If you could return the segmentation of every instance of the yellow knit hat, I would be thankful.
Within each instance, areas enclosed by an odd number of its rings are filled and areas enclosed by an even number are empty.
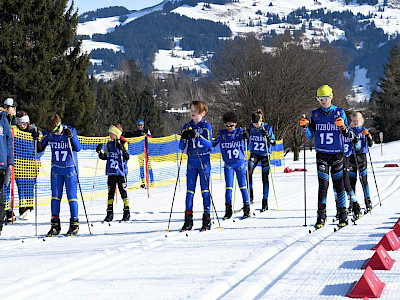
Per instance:
[[[324,86],[319,87],[317,91],[317,97],[321,97],[328,96],[332,98],[333,98],[333,92],[331,87],[327,85],[322,85]]]
[[[108,130],[109,133],[112,133],[117,136],[118,140],[121,137],[122,133],[122,131],[115,126],[113,125],[111,125]]]

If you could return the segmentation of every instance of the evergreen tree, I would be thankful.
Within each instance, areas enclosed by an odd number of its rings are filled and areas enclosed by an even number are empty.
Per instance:
[[[93,110],[94,99],[89,90],[87,74],[87,68],[89,64],[89,57],[80,55],[81,41],[75,38],[78,21],[78,17],[72,5],[68,8],[68,0],[39,0],[35,1],[17,0],[2,0],[0,4],[0,26],[1,30],[0,39],[0,100],[9,97],[14,97],[23,109],[27,111],[37,125],[42,128],[45,126],[45,120],[50,110],[59,113],[64,122],[77,128],[79,133],[84,133],[89,131],[90,124],[87,120]]]
[[[389,62],[384,67],[385,71],[384,72],[385,76],[378,85],[378,89],[373,93],[372,98],[377,108],[377,115],[375,119],[375,126],[379,131],[383,131],[385,141],[391,141],[400,139],[400,49],[399,45],[395,45],[390,51]]]

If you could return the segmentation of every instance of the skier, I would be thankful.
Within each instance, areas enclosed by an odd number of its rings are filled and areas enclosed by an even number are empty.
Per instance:
[[[46,236],[55,236],[59,234],[61,230],[60,217],[60,207],[63,191],[63,186],[65,186],[70,208],[70,225],[66,236],[76,235],[79,230],[78,208],[77,189],[78,180],[77,176],[78,164],[77,153],[83,148],[77,136],[77,133],[75,128],[62,124],[59,116],[53,112],[47,117],[46,124],[47,127],[40,142],[38,140],[40,134],[36,131],[31,132],[33,139],[37,141],[37,150],[39,153],[44,151],[48,144],[51,148],[52,156],[51,165],[52,163],[51,174],[51,188],[52,192],[51,207],[52,218],[51,219],[51,229]]]
[[[350,130],[348,137],[343,137],[344,141],[344,150],[345,156],[343,162],[343,175],[344,185],[347,196],[349,203],[349,207],[348,211],[353,213],[354,220],[360,219],[361,214],[361,209],[359,204],[356,198],[355,192],[352,187],[350,181],[349,173],[350,163],[350,158],[353,154],[353,143],[356,143],[358,140],[357,136]],[[337,205],[337,219],[339,218],[340,210]],[[336,198],[336,205],[338,203]]]
[[[6,112],[0,112],[0,132],[3,132],[0,136],[0,235],[3,227],[5,212],[5,203],[3,195],[3,184],[8,185],[10,180],[11,172],[11,166],[14,165],[13,144],[13,138],[7,118]]]
[[[29,219],[29,214],[33,211],[34,193],[34,189],[36,176],[35,169],[35,164],[34,157],[35,159],[34,147],[31,146],[27,147],[25,145],[17,144],[15,146],[16,156],[20,153],[19,157],[24,157],[25,161],[16,160],[15,167],[15,180],[18,188],[19,204],[19,219],[24,220]],[[28,133],[32,133],[34,131],[38,131],[39,135],[43,134],[37,129],[35,124],[31,123],[28,114],[23,111],[19,111],[18,116],[16,119],[18,130]]]
[[[109,141],[106,145],[105,151],[103,153],[102,148],[103,144],[97,144],[96,151],[98,154],[100,159],[107,160],[106,169],[106,174],[108,178],[107,182],[108,186],[108,197],[107,214],[104,220],[106,222],[111,222],[113,219],[113,206],[115,189],[117,184],[124,204],[122,221],[129,221],[130,217],[129,201],[127,194],[127,187],[126,176],[128,172],[127,162],[129,159],[129,155],[127,151],[128,147],[128,143],[123,139],[121,138],[122,132],[122,128],[120,124],[115,125],[111,125],[108,130],[111,141]]]
[[[305,118],[301,118],[300,125],[306,129],[306,135],[307,139],[311,139],[315,137],[315,146],[316,152],[318,180],[319,184],[318,197],[317,221],[315,225],[317,229],[321,228],[325,225],[326,219],[326,200],[329,183],[329,172],[331,172],[339,213],[339,228],[348,225],[347,217],[346,202],[343,174],[344,145],[342,141],[342,137],[349,137],[347,118],[344,110],[331,104],[333,97],[333,93],[332,88],[327,85],[323,85],[317,89],[317,99],[322,106],[317,109],[312,111],[311,121]]]
[[[212,146],[212,129],[210,124],[203,119],[208,110],[206,103],[202,101],[193,101],[190,106],[191,109],[190,114],[192,120],[183,126],[181,134],[181,139],[179,143],[179,148],[183,151],[187,144],[188,148],[187,153],[188,157],[187,168],[187,189],[186,200],[185,221],[181,231],[191,230],[193,226],[193,199],[196,187],[197,175],[200,179],[201,191],[203,199],[203,208],[204,210],[201,230],[203,231],[211,229],[210,209],[210,197],[209,184],[211,168],[210,161],[210,154]]]
[[[140,137],[145,136],[145,141],[146,145],[145,145],[147,149],[147,145],[148,141],[147,139],[152,137],[149,129],[145,129],[144,126],[144,121],[140,118],[137,122],[137,127],[138,129],[132,133],[125,133],[125,138]],[[140,177],[141,183],[140,187],[145,188],[146,186],[144,162],[145,162],[144,156],[148,153],[144,153],[144,155],[141,155],[138,156],[140,169]],[[149,177],[150,183],[154,183],[154,178],[151,164],[147,156]]]
[[[275,136],[274,137],[272,126],[268,125],[265,121],[264,115],[261,109],[259,109],[252,114],[252,122],[249,126],[248,131],[250,135],[249,139],[250,157],[248,164],[250,197],[250,201],[252,204],[254,200],[253,183],[252,176],[255,169],[259,162],[261,162],[262,170],[263,194],[261,212],[268,210],[269,181],[269,172],[270,168],[268,155],[270,155],[272,148],[276,143]]]
[[[372,206],[367,178],[367,155],[369,148],[373,145],[373,141],[370,133],[367,129],[363,127],[364,123],[364,119],[362,114],[359,112],[357,112],[352,115],[351,125],[352,125],[351,131],[358,137],[358,142],[353,144],[353,155],[350,156],[350,183],[354,192],[356,187],[357,177],[357,165],[355,159],[357,157],[358,167],[358,171],[360,175],[361,179],[361,184],[363,188],[364,198],[366,209],[368,213],[372,208]]]
[[[6,112],[9,125],[11,129],[16,128],[16,114],[18,105],[16,101],[12,98],[7,98],[4,102],[4,111]],[[3,189],[3,194],[5,202],[6,203],[11,203],[11,187],[9,186],[4,186]],[[16,220],[12,207],[10,207],[10,209],[6,211],[6,223],[10,223]]]
[[[243,202],[243,218],[247,218],[250,217],[250,210],[249,199],[246,182],[246,168],[244,144],[249,137],[249,133],[240,128],[236,128],[237,122],[237,118],[235,112],[229,111],[223,115],[223,121],[226,129],[220,130],[218,134],[213,143],[214,148],[219,142],[220,145],[222,156],[225,163],[224,168],[224,172],[226,185],[225,198],[225,207],[226,207],[224,219],[228,219],[233,215],[232,204],[232,193],[234,181],[234,173],[236,173],[237,178],[240,190],[242,194]]]

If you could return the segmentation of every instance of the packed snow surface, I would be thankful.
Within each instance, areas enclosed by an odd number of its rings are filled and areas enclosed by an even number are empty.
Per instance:
[[[194,201],[194,229],[186,234],[178,231],[183,224],[185,195],[186,191],[184,184],[178,189],[172,212],[170,232],[167,231],[174,185],[151,189],[149,199],[145,190],[137,190],[130,193],[131,222],[118,223],[122,216],[122,202],[118,194],[118,204],[114,205],[115,220],[110,226],[101,222],[105,217],[107,198],[85,199],[93,234],[89,234],[83,208],[80,202],[80,231],[77,237],[62,237],[43,238],[50,227],[50,206],[43,206],[38,209],[38,236],[35,237],[34,216],[28,221],[17,220],[13,225],[4,226],[0,239],[0,261],[3,272],[0,299],[256,299],[345,299],[353,282],[358,281],[363,273],[360,266],[375,253],[371,249],[390,230],[400,216],[400,168],[383,168],[386,163],[400,163],[399,141],[383,145],[383,157],[379,144],[370,149],[382,206],[379,201],[369,162],[368,178],[374,208],[371,214],[366,214],[357,222],[358,226],[350,225],[336,232],[333,220],[336,210],[331,186],[328,198],[328,221],[323,229],[310,233],[316,220],[317,198],[317,177],[315,163],[315,152],[305,152],[307,173],[297,172],[286,174],[281,171],[273,173],[276,195],[276,199],[271,185],[268,211],[260,213],[261,185],[260,173],[255,174],[255,203],[250,207],[255,214],[251,219],[241,220],[242,212],[238,212],[232,219],[223,221],[225,184],[222,179],[213,179],[212,184],[212,194],[219,220],[212,214],[214,222],[212,230],[200,233],[202,210],[202,200],[197,189]],[[392,251],[388,254],[396,261],[391,271],[375,271],[380,280],[386,283],[381,299],[399,299],[400,287],[400,251]],[[68,203],[62,202],[62,233],[67,232],[69,216]],[[294,163],[288,153],[285,164],[293,169],[303,167],[303,153],[300,161]],[[236,210],[242,207],[240,193],[237,188],[234,206]],[[364,204],[360,185],[357,186],[357,198],[363,208]],[[306,175],[306,218],[304,208],[304,175]]]

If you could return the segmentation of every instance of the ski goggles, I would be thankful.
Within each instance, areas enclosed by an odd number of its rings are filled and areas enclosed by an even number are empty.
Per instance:
[[[237,125],[234,123],[232,124],[225,124],[224,123],[225,127],[230,128],[234,127]]]
[[[60,132],[59,131],[62,126],[61,122],[59,122],[54,128],[54,129],[49,132],[54,133]]]
[[[316,97],[319,102],[324,101],[326,101],[330,99],[332,97],[330,96],[318,96]]]

